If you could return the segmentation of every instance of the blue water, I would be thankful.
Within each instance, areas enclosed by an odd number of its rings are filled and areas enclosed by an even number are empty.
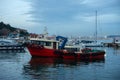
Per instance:
[[[110,48],[102,48],[106,50],[106,56],[104,60],[94,61],[83,61],[67,60],[48,58],[31,58],[30,54],[27,52],[15,51],[17,52],[0,52],[0,80],[89,80],[120,80],[120,49]]]

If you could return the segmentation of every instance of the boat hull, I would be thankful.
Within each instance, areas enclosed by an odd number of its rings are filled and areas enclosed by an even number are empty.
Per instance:
[[[87,52],[80,53],[70,52],[65,52],[62,50],[49,49],[45,48],[35,47],[27,47],[32,57],[51,57],[56,58],[71,59],[79,59],[84,60],[99,59],[103,59],[105,54],[105,52],[103,51],[97,51],[93,52],[95,51]]]
[[[92,52],[94,53],[90,52],[92,53],[80,53],[74,54],[76,53],[71,53],[63,54],[63,58],[66,59],[75,59],[86,60],[99,59],[103,59],[105,55],[105,52],[94,52],[96,53]]]
[[[40,48],[40,47],[27,47],[32,57],[54,57],[57,58],[57,57],[61,57],[61,55],[60,55],[60,51],[58,51],[54,49]],[[55,52],[57,52],[55,53]],[[56,53],[58,53],[56,54]]]

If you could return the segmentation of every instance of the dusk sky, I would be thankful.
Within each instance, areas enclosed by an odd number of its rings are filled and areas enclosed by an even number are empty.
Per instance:
[[[0,0],[0,21],[4,21],[3,22],[11,25],[14,27],[25,29],[33,33],[37,33],[39,34],[43,32],[45,26],[46,27],[47,27],[49,34],[53,35],[55,34],[56,35],[75,36],[93,36],[95,33],[95,13],[96,9],[98,13],[97,15],[98,19],[98,35],[120,35],[120,0]]]

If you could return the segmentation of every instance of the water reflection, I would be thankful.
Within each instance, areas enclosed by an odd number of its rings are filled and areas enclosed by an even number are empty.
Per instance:
[[[109,48],[105,48],[106,50],[106,55],[105,59],[99,60],[86,61],[74,60],[59,59],[53,58],[31,58],[31,56],[28,52],[16,51],[9,51],[1,52],[0,50],[0,80],[89,80],[87,79],[96,80],[119,80],[120,78],[119,74],[120,72],[120,61],[119,63],[120,57],[120,49]]]
[[[114,47],[113,50],[113,54],[120,54],[120,47]]]
[[[52,66],[56,67],[54,66],[58,67],[62,65],[61,64],[65,66],[65,65],[76,66],[82,63],[89,63],[87,64],[96,62],[100,63],[98,62],[104,62],[105,61],[104,57],[103,59],[95,60],[81,60],[71,59],[73,60],[68,59],[54,58],[31,58],[31,60],[29,62],[30,66],[37,66],[35,67],[40,66],[45,66],[50,67],[48,66]]]
[[[0,53],[0,61],[6,62],[5,61],[11,62],[9,61],[16,61],[14,60],[19,59],[21,54],[26,52],[24,51],[26,50],[1,50]]]
[[[99,63],[103,63],[101,64],[103,65],[105,61],[103,58],[102,60],[86,61],[70,60],[61,59],[55,58],[31,58],[31,59],[27,65],[24,65],[23,71],[24,69],[23,74],[24,74],[28,76],[29,79],[31,75],[32,80],[33,79],[37,79],[48,80],[57,80],[66,79],[64,78],[70,76],[70,74],[73,78],[72,74],[72,71],[75,71],[73,70],[81,67],[86,66],[87,66],[94,63],[97,64],[96,66],[98,66]],[[70,70],[70,73],[66,76],[66,72],[67,74]],[[77,73],[77,70],[76,71]]]
[[[9,50],[3,51],[5,50],[0,50],[0,80],[26,80],[24,79],[23,78],[21,74],[20,74],[22,71],[23,64],[24,64],[31,59],[28,58],[30,57],[26,55],[29,55],[27,54],[26,54],[24,50]]]

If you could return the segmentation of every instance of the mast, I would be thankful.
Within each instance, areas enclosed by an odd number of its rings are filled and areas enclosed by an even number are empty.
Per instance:
[[[46,25],[44,28],[44,32],[43,35],[44,33],[44,38],[48,37],[48,33]]]
[[[95,12],[95,41],[97,44],[97,9]]]

